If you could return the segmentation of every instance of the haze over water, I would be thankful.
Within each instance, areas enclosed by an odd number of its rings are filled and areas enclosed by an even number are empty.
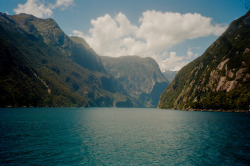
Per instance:
[[[147,164],[152,165],[247,165],[250,163],[250,122],[250,114],[240,113],[204,112],[190,112],[169,110],[126,108],[16,108],[14,109],[0,109],[0,165],[143,165]]]

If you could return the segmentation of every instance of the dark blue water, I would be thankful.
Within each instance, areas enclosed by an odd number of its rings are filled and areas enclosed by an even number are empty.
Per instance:
[[[0,109],[0,165],[148,165],[249,165],[250,161],[250,114],[240,113],[196,112],[175,111],[171,110],[143,109],[93,108],[20,108],[18,109]]]

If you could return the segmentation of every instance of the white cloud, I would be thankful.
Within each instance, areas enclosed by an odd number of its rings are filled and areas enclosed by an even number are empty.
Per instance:
[[[162,57],[158,56],[159,57],[155,57],[155,59],[158,63],[162,71],[166,70],[177,71],[181,69],[181,68],[187,64],[192,60],[198,57],[199,55],[192,52],[193,51],[189,48],[187,51],[186,55],[178,56],[177,56],[176,52],[169,52],[171,53],[165,52],[164,55]]]
[[[178,70],[193,59],[198,56],[189,49],[186,55],[181,56],[177,56],[175,52],[169,52],[168,50],[184,41],[212,35],[218,36],[224,32],[227,26],[218,24],[212,25],[212,19],[208,17],[205,17],[197,13],[190,13],[184,14],[169,12],[164,13],[152,10],[144,12],[139,20],[140,25],[138,26],[132,25],[126,16],[122,13],[117,14],[113,19],[109,14],[91,20],[92,27],[87,35],[79,31],[73,31],[73,34],[79,36],[83,37],[96,52],[101,55],[116,57],[126,55],[137,55],[143,57],[153,57],[159,64],[161,70]]]
[[[78,36],[79,37],[84,38],[84,36],[83,32],[77,30],[73,30],[73,32],[74,36]],[[70,36],[72,36],[71,34]]]
[[[85,38],[86,40],[92,47],[96,51],[101,55],[120,56],[124,55],[133,54],[133,48],[130,46],[135,42],[134,39],[134,35],[136,32],[138,28],[137,27],[130,24],[130,22],[124,14],[120,13],[114,18],[107,14],[102,17],[99,17],[95,20],[91,19],[91,23],[94,27],[89,30],[90,34],[91,35],[86,35],[80,36]],[[138,44],[138,42],[135,43]]]
[[[165,54],[166,56],[164,60],[158,61],[160,62],[159,65],[162,70],[167,69],[167,70],[176,71],[180,70],[184,65],[186,65],[187,61],[186,63],[185,58],[184,56],[178,56],[177,57],[176,52],[172,52],[168,53],[166,52]]]
[[[31,14],[37,17],[44,18],[42,17],[47,17],[51,16],[53,12],[52,11],[51,9],[47,7],[42,3],[37,0],[26,0],[28,1],[24,4],[18,4],[18,7],[13,10],[16,14],[23,13]]]
[[[139,32],[137,36],[145,39],[147,42],[150,48],[161,52],[167,48],[170,48],[188,39],[193,39],[206,36],[213,35],[220,35],[226,28],[217,24],[214,27],[211,23],[212,18],[205,17],[200,15],[196,13],[192,14],[190,13],[184,14],[168,12],[164,13],[155,11],[152,11],[148,11],[144,12],[142,17],[140,19],[140,23],[141,23]]]
[[[24,4],[18,4],[18,7],[12,10],[17,14],[22,13],[31,14],[37,17],[42,18],[50,17],[53,13],[53,9],[59,8],[62,10],[66,9],[68,7],[73,5],[74,1],[75,0],[58,0],[54,3],[56,4],[51,4],[45,5],[45,1],[35,0],[26,0],[28,1]]]
[[[55,8],[61,8],[59,9],[64,10],[69,7],[73,5],[74,4],[74,0],[57,0],[55,4],[50,7],[54,9]]]

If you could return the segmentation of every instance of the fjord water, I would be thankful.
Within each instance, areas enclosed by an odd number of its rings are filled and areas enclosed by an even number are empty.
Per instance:
[[[242,113],[200,112],[190,112],[171,110],[120,108],[17,108],[13,109],[0,109],[0,165],[147,165],[248,165],[250,162],[250,114]]]

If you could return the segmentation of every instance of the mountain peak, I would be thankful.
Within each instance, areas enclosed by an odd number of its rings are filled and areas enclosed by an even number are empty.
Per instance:
[[[5,14],[0,14],[0,78],[0,107],[41,106],[53,106],[53,107],[68,106],[132,106],[132,103],[121,85],[110,75],[105,71],[99,56],[89,48],[85,47],[83,38],[77,44],[76,40],[72,40],[64,33],[53,19],[43,19],[37,18],[31,15],[23,14],[10,16]]]
[[[35,16],[23,13],[21,13],[17,15],[6,15],[8,18],[13,20],[17,26],[24,30],[28,33],[33,35],[37,37],[42,37],[45,43],[49,45],[60,46],[58,47],[65,48],[69,48],[71,47],[71,43],[69,38],[61,29],[55,21],[51,18],[43,19],[35,17]]]

